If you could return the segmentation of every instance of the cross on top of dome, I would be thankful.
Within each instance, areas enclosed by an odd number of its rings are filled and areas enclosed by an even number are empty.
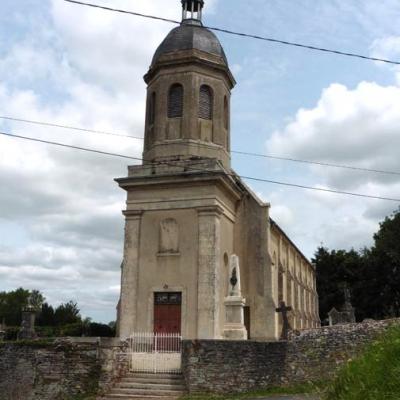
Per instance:
[[[202,18],[202,10],[204,6],[204,0],[182,0],[182,9],[183,7],[182,16],[182,22],[185,23],[189,23],[187,22],[201,24]]]

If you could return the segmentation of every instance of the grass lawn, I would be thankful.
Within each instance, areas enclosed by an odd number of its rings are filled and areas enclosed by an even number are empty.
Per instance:
[[[339,373],[337,378],[332,384],[328,386],[327,392],[324,398],[327,400],[400,400],[400,327],[394,327],[387,334],[377,341],[370,345],[360,357],[348,363]]]

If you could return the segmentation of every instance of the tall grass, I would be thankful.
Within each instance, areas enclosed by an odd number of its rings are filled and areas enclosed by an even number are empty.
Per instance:
[[[393,327],[385,335],[375,342],[368,346],[363,354],[358,358],[348,363],[339,373],[337,378],[327,389],[326,400],[400,400],[400,327]]]

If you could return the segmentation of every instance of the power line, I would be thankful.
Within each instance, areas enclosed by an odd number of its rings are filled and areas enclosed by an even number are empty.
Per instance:
[[[243,37],[255,39],[290,46],[316,51],[328,53],[372,61],[377,61],[390,64],[400,65],[400,62],[386,59],[371,57],[354,53],[331,49],[309,45],[277,39],[239,32],[221,28],[208,26],[204,26],[204,28],[228,34]],[[88,3],[75,0],[63,0],[70,3],[71,3],[95,8],[142,17],[176,24],[180,24],[179,21],[146,14],[103,6],[91,3]]]
[[[370,172],[382,174],[396,175],[400,176],[400,172],[396,171],[380,170],[346,165],[315,161],[292,158],[277,156],[268,155],[256,153],[236,151],[231,151],[237,154],[240,154],[257,157],[261,157],[271,159],[307,164],[323,166],[337,168],[353,170],[366,172]]]
[[[130,156],[123,155],[115,153],[107,152],[99,150],[91,149],[83,147],[65,144],[57,142],[49,141],[41,139],[12,134],[7,133],[3,132],[0,132],[0,135],[32,141],[40,143],[53,145],[78,150],[90,152],[111,156],[140,161],[143,161],[143,159]]]
[[[95,133],[104,135],[108,135],[120,137],[124,137],[134,139],[143,140],[143,138],[124,134],[120,134],[112,132],[103,131],[88,129],[77,127],[70,126],[47,122],[38,121],[25,119],[17,118],[6,116],[0,116],[0,119],[33,124],[60,128],[79,131],[84,132]]]
[[[356,197],[374,199],[397,202],[400,202],[400,199],[369,195],[323,188],[319,188],[303,185],[295,184],[287,182],[278,181],[246,176],[242,176],[224,171],[224,174],[233,178],[238,178],[284,186],[316,191],[345,195]],[[66,148],[94,153],[139,161],[146,162],[144,159],[125,155],[97,150],[83,147],[64,144],[62,143],[49,141],[20,135],[10,134],[4,132],[0,132],[0,135],[36,142],[53,145]],[[148,167],[152,167],[156,165],[180,166],[178,162],[163,161],[161,162],[151,162]],[[200,172],[215,173],[215,170],[210,170],[198,167],[191,167],[185,166],[185,170],[191,170]]]
[[[248,156],[270,159],[299,163],[322,166],[359,171],[400,176],[400,172],[366,168],[361,167],[338,164],[316,161],[306,160],[294,158],[249,152],[240,151],[236,150],[232,150],[231,153]],[[144,140],[143,137],[127,135],[128,134],[120,134],[112,132],[103,131],[88,129],[67,125],[63,125],[47,122],[37,121],[0,115],[0,119],[2,119],[20,122],[29,123],[40,125],[84,132],[121,137],[139,140]],[[194,147],[201,146],[206,146],[201,144],[188,144]]]

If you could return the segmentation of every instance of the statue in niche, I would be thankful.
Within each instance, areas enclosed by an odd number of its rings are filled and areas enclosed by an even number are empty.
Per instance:
[[[160,226],[159,249],[159,253],[170,254],[175,254],[179,252],[179,228],[178,224],[176,220],[172,218],[168,218],[161,221]]]
[[[230,287],[229,296],[241,296],[240,270],[239,267],[239,257],[235,255],[232,255],[230,261],[230,274],[229,285]]]

